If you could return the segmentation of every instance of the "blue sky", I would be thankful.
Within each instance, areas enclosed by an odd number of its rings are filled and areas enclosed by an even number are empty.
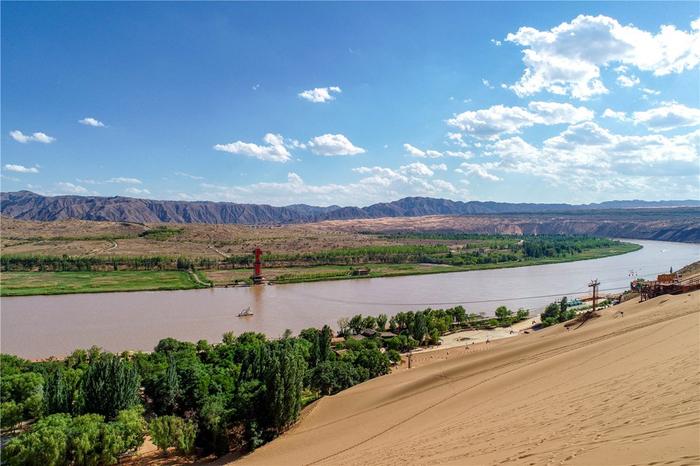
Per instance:
[[[700,8],[697,3],[203,3],[2,3],[2,191],[27,189],[46,194],[120,195],[163,199],[212,200],[274,204],[363,205],[417,195],[466,200],[587,203],[613,199],[700,198]]]

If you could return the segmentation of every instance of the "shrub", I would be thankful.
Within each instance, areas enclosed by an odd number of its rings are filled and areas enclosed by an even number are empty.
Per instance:
[[[350,362],[343,360],[328,360],[319,364],[313,371],[311,378],[311,384],[312,388],[325,395],[331,395],[350,387],[369,378],[369,371],[363,368],[356,367]]]
[[[3,463],[7,462],[11,466],[57,466],[67,464],[68,442],[68,429],[71,421],[70,416],[63,414],[54,414],[36,422],[29,432],[21,434],[10,441],[3,450]]]
[[[24,418],[23,414],[24,410],[24,406],[20,403],[19,404],[13,401],[8,401],[0,403],[0,426],[4,429],[8,428],[14,430],[15,428]]]
[[[183,454],[189,455],[194,451],[194,447],[197,431],[196,424],[176,416],[162,416],[152,420],[149,427],[150,433],[154,444],[160,448],[163,452],[167,452],[168,448],[174,447]]]
[[[143,444],[144,438],[148,430],[148,426],[142,415],[143,408],[139,406],[127,410],[123,410],[119,412],[113,425],[117,429],[123,441],[123,447],[125,451],[135,450]]]
[[[164,452],[167,452],[167,449],[176,445],[177,439],[177,434],[182,419],[175,416],[163,416],[153,419],[150,423],[149,430],[153,443]]]
[[[401,355],[398,351],[390,349],[386,352],[387,356],[392,364],[396,364],[400,363],[401,359]]]

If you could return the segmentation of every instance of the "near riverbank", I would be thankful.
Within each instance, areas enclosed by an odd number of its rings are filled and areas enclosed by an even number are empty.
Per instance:
[[[537,332],[475,346],[474,350],[451,349],[447,360],[377,378],[317,402],[290,431],[235,463],[244,465],[269,464],[493,464],[507,462],[530,464],[558,463],[577,464],[606,464],[666,462],[694,464],[700,459],[700,425],[696,416],[700,409],[697,336],[700,331],[700,292],[674,296],[663,296],[641,303],[630,301],[600,312],[601,316],[569,331],[561,324]]]

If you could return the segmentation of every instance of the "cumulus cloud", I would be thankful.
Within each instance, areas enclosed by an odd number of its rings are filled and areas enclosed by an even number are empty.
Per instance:
[[[77,121],[79,122],[79,123],[87,126],[98,127],[105,127],[104,123],[94,118],[90,117],[87,117]]]
[[[342,91],[340,87],[336,86],[329,87],[324,87],[316,88],[309,90],[304,90],[298,94],[299,97],[310,102],[317,103],[324,103],[335,99],[334,93],[341,93]]]
[[[633,75],[629,76],[625,75],[619,75],[616,80],[617,84],[622,87],[633,87],[640,83],[640,79],[637,77]]]
[[[426,150],[422,150],[410,144],[406,143],[403,146],[408,155],[419,158],[439,158],[443,156],[441,152],[434,150],[430,149]]]
[[[430,167],[432,170],[439,171],[446,171],[447,169],[447,165],[443,163],[439,163],[441,164],[434,164],[430,165]]]
[[[492,181],[499,181],[502,179],[497,176],[492,174],[488,170],[496,166],[495,164],[479,164],[463,162],[455,171],[462,174],[469,175],[473,174],[481,178]]]
[[[448,132],[447,134],[448,142],[452,144],[456,145],[460,147],[465,148],[469,147],[467,143],[463,140],[463,136],[461,133],[455,132]]]
[[[643,124],[651,130],[655,132],[672,130],[678,128],[700,125],[700,109],[696,108],[690,108],[684,105],[677,103],[671,103],[666,105],[648,110],[633,113],[633,120],[635,124]]]
[[[55,138],[51,137],[46,134],[42,132],[35,132],[31,135],[26,135],[18,130],[14,130],[9,133],[12,138],[16,141],[21,143],[36,142],[47,144],[54,142]]]
[[[37,167],[26,167],[22,165],[14,164],[6,164],[4,167],[6,171],[8,171],[18,173],[33,173],[31,174],[39,173],[39,171]]]
[[[291,195],[298,202],[304,202],[318,205],[322,204],[360,205],[384,201],[388,198],[398,198],[408,196],[432,196],[453,197],[457,195],[466,195],[466,191],[458,189],[446,180],[434,179],[430,168],[419,162],[402,166],[397,169],[376,166],[372,167],[357,167],[352,171],[362,176],[358,181],[346,184],[333,183],[317,185],[307,183],[299,174],[290,171],[285,182],[265,182],[242,186],[223,186],[208,184],[201,184],[204,191],[200,197],[240,202],[244,201],[265,202],[276,205],[288,204]]]
[[[606,108],[603,113],[602,116],[605,118],[617,119],[618,120],[623,121],[627,120],[626,113],[621,111],[615,111],[609,108]]]
[[[665,25],[655,34],[630,25],[624,26],[614,19],[606,16],[594,16],[580,15],[570,22],[561,24],[549,30],[542,31],[531,27],[521,27],[517,32],[508,34],[505,40],[522,46],[525,69],[519,81],[508,87],[521,97],[544,91],[560,95],[570,95],[575,98],[584,100],[608,92],[601,78],[600,68],[616,62],[661,76],[693,69],[700,63],[700,20],[693,21],[689,32],[677,29],[674,25]]]
[[[694,173],[696,185],[700,155],[700,129],[684,135],[668,137],[659,134],[633,135],[616,134],[589,121],[568,127],[558,135],[545,140],[538,148],[517,136],[496,141],[486,146],[484,155],[493,159],[493,170],[508,171],[543,177],[555,184],[565,184],[579,188],[604,190],[611,186],[609,180],[615,179],[631,183],[641,177],[684,177]]]
[[[504,134],[519,133],[522,128],[530,127],[536,125],[543,125],[570,124],[590,120],[594,117],[594,112],[585,107],[577,107],[568,103],[546,102],[531,102],[527,108],[517,106],[513,107],[508,107],[501,105],[496,105],[486,109],[464,112],[447,120],[448,125],[452,126],[474,137],[484,139],[492,139]]]
[[[364,148],[354,146],[348,138],[342,134],[326,134],[312,138],[308,143],[310,150],[318,155],[327,156],[335,156],[358,155],[366,152]]]
[[[268,133],[262,138],[267,145],[261,145],[241,141],[225,144],[215,144],[214,150],[226,152],[233,154],[251,157],[266,161],[280,162],[284,163],[292,159],[292,155],[285,145],[285,139],[279,134]]]
[[[142,181],[140,179],[129,177],[114,177],[112,178],[111,178],[106,181],[107,183],[126,184],[131,184],[133,185],[142,184]]]

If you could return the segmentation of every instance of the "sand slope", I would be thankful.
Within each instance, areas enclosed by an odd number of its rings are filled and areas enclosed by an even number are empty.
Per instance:
[[[691,295],[665,296],[640,304],[632,301],[602,312],[602,316],[575,330],[567,331],[561,325],[532,334],[490,343],[490,349],[372,380],[337,395],[321,399],[291,431],[238,462],[242,464],[286,465],[301,464],[489,464],[504,463],[537,465],[548,464],[700,464],[700,291]],[[624,318],[614,314],[623,309]]]

